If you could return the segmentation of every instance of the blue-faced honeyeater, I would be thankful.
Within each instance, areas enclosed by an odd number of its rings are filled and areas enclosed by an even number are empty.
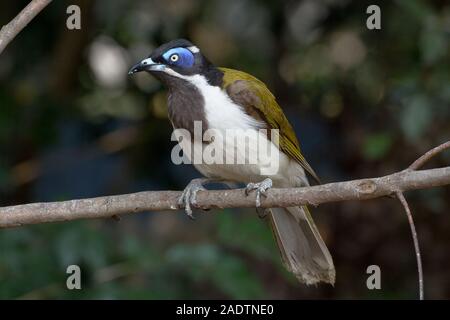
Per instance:
[[[259,162],[233,164],[221,163],[194,163],[195,168],[206,178],[195,179],[186,187],[180,200],[188,215],[192,216],[191,205],[195,205],[197,191],[203,189],[203,184],[213,180],[233,181],[247,184],[246,193],[256,190],[257,208],[260,203],[260,197],[271,187],[282,188],[308,186],[307,173],[317,180],[317,176],[302,154],[294,131],[275,98],[263,82],[245,72],[214,66],[195,45],[185,39],[177,39],[164,44],[152,52],[150,56],[130,68],[130,74],[145,71],[153,75],[168,88],[168,107],[169,119],[175,129],[184,129],[189,133],[193,133],[195,120],[201,122],[202,130],[213,129],[219,132],[237,129],[257,132],[261,129],[276,129],[278,133],[276,140],[266,135],[255,135],[267,143],[277,156],[278,166],[276,172],[266,175],[262,169],[265,163]],[[301,207],[275,208],[268,210],[268,217],[286,268],[296,276],[299,281],[308,284],[323,282],[334,284],[335,278],[335,271],[332,258],[306,206]],[[234,152],[245,155],[256,150],[258,141],[250,139],[247,144],[231,144],[224,139],[221,151],[225,154]],[[183,151],[190,152],[194,143],[208,144],[204,141],[196,142],[189,137],[185,137],[179,142]]]

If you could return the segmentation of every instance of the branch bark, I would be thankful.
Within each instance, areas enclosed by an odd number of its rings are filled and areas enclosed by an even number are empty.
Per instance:
[[[450,141],[448,141],[430,150],[423,155],[415,161],[409,166],[409,169],[413,170],[417,170],[420,168],[427,162],[432,158],[445,150],[450,148]]]
[[[10,22],[2,27],[0,31],[0,55],[6,47],[29,22],[41,11],[53,0],[33,0]]]
[[[178,210],[178,199],[182,193],[178,191],[149,191],[130,194],[56,202],[27,204],[0,208],[0,228],[15,227],[24,225],[82,219],[105,218],[127,214],[147,211]],[[309,187],[299,188],[273,189],[268,190],[267,197],[262,199],[261,206],[265,208],[278,207],[286,207],[302,205],[317,205],[326,203],[353,200],[365,200],[394,195],[398,193],[410,190],[430,188],[450,184],[450,167],[416,171],[409,169],[382,177],[339,182]],[[203,209],[220,208],[255,207],[255,197],[251,195],[246,197],[243,189],[235,189],[231,190],[221,190],[199,191],[197,197],[198,207]]]

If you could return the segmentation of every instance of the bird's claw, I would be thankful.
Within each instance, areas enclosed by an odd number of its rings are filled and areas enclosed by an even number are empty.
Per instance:
[[[178,204],[180,208],[184,208],[185,212],[189,218],[194,219],[192,208],[197,206],[196,195],[197,197],[197,192],[201,190],[206,190],[203,186],[203,180],[201,179],[194,179],[187,185],[178,201]]]
[[[266,196],[266,191],[272,187],[272,180],[269,178],[265,178],[262,182],[258,183],[248,183],[245,189],[245,194],[248,196],[251,191],[256,190],[256,206],[257,208],[261,206],[261,195]]]

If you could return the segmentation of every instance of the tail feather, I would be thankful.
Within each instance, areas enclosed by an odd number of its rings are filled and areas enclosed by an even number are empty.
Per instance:
[[[270,217],[272,228],[274,234],[286,268],[296,276],[299,281],[308,285],[324,282],[334,285],[335,279],[335,270],[332,258],[314,223],[306,206],[301,207],[279,208],[272,208]]]

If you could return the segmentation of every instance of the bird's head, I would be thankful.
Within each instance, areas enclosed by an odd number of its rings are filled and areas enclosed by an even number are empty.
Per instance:
[[[138,72],[145,71],[150,73],[170,87],[175,79],[180,79],[190,81],[196,76],[204,77],[211,85],[216,85],[217,81],[221,81],[221,72],[216,68],[207,60],[196,46],[187,40],[183,39],[177,39],[164,44],[156,49],[146,58],[136,64],[129,70],[129,74],[133,74]]]

